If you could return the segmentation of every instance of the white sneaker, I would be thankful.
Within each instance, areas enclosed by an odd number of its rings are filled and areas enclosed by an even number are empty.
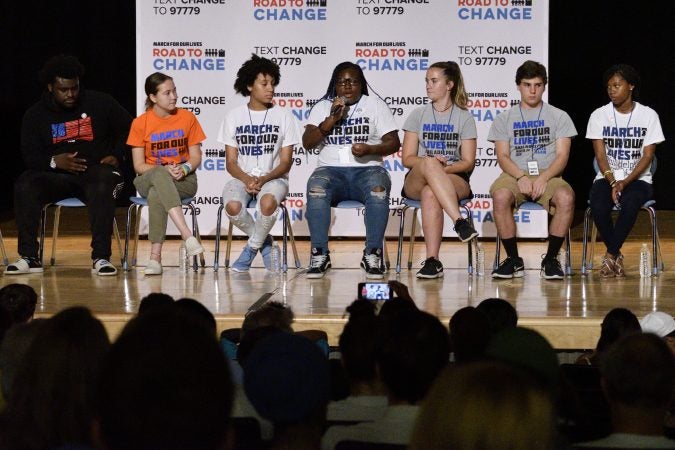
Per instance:
[[[157,261],[153,260],[149,260],[145,268],[144,273],[146,275],[161,275],[163,272],[163,268],[161,264]]]
[[[94,261],[91,271],[96,274],[100,276],[113,276],[117,274],[117,270],[114,265],[111,264],[108,260],[104,259],[98,259]]]
[[[204,249],[197,239],[193,236],[189,236],[184,242],[185,248],[186,248],[187,256],[190,257],[203,253]]]

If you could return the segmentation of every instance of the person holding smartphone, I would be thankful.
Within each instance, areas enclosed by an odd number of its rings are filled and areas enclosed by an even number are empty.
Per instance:
[[[416,278],[429,279],[443,277],[443,266],[438,257],[443,233],[444,212],[450,217],[460,240],[465,243],[478,236],[477,231],[460,215],[459,200],[471,197],[470,177],[475,165],[477,131],[474,118],[467,109],[467,96],[461,71],[456,62],[434,62],[427,71],[425,76],[426,90],[430,103],[414,110],[405,121],[402,160],[404,166],[410,169],[405,178],[402,196],[421,201],[422,223],[427,256],[422,267],[416,274]]]
[[[592,217],[603,239],[606,249],[599,275],[604,278],[625,276],[623,256],[620,250],[635,222],[641,206],[653,196],[651,165],[655,154],[656,145],[665,140],[658,115],[654,110],[636,101],[639,93],[640,78],[637,70],[628,65],[621,64],[610,67],[602,77],[610,102],[592,113],[588,122],[586,138],[591,139],[599,170],[594,180],[590,194],[590,205]],[[620,205],[616,223],[612,223],[612,210],[615,205]]]
[[[299,141],[295,120],[289,110],[280,108],[273,103],[275,89],[280,80],[280,66],[268,59],[254,55],[239,68],[234,85],[235,90],[244,97],[250,97],[248,102],[229,111],[222,123],[218,135],[218,141],[225,144],[227,171],[233,178],[225,184],[222,196],[226,213],[232,223],[250,238],[231,268],[234,272],[247,272],[259,250],[267,270],[272,270],[272,252],[273,240],[269,233],[277,219],[279,211],[278,205],[285,199],[288,192],[288,176],[292,163],[293,148]],[[245,206],[254,196],[257,200],[258,217],[255,221]]]

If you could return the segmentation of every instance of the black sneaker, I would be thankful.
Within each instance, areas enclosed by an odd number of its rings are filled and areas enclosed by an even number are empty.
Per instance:
[[[7,266],[5,270],[5,274],[8,275],[26,274],[33,273],[42,273],[43,269],[42,265],[40,261],[37,257],[23,257],[23,256],[15,262]]]
[[[564,272],[558,259],[556,258],[545,258],[542,260],[541,267],[540,276],[545,279],[550,280],[556,280],[564,278]]]
[[[497,269],[492,271],[492,277],[495,278],[507,279],[523,277],[524,275],[524,263],[521,257],[508,257],[500,263]]]
[[[437,259],[433,257],[430,257],[423,261],[423,265],[421,269],[416,273],[416,278],[427,279],[431,279],[440,278],[444,276],[443,267],[442,263]]]
[[[458,219],[455,223],[454,228],[461,242],[467,242],[477,237],[479,233],[472,227],[467,219]]]
[[[366,278],[371,279],[384,279],[384,272],[382,262],[382,249],[378,248],[371,250],[370,254],[366,254],[365,250],[360,264],[366,273]]]
[[[330,253],[327,249],[325,254],[323,254],[323,250],[316,248],[312,248],[312,253],[311,255],[309,267],[306,273],[307,278],[311,279],[315,279],[322,278],[327,270],[331,268]]]

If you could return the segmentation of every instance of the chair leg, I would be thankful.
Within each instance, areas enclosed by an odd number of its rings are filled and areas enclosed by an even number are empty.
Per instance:
[[[288,241],[287,223],[288,217],[287,218],[288,212],[284,204],[283,203],[279,205],[281,209],[282,219],[282,258],[281,269],[283,273],[287,273],[288,269],[287,257],[288,247],[287,249]]]
[[[498,233],[497,233],[496,237],[496,241],[495,258],[493,264],[493,270],[495,270],[499,267],[500,257],[501,244],[501,240]]]
[[[4,265],[7,266],[8,264],[8,259],[4,243],[4,239],[3,238],[1,230],[0,232],[0,250],[2,254],[2,260]]]
[[[396,272],[398,275],[401,271],[402,247],[403,243],[403,237],[405,221],[405,217],[408,207],[409,206],[405,205],[399,211],[400,216],[399,231],[397,248]]]
[[[114,218],[113,221],[113,231],[117,242],[119,255],[120,255],[122,266],[124,263],[124,256],[121,241],[118,225],[116,218]]]
[[[597,238],[597,229],[594,222],[591,221],[590,225],[591,229],[591,236],[589,256],[587,264],[588,270],[592,270],[594,264],[594,260],[595,246]]]
[[[302,268],[302,264],[299,258],[297,249],[292,228],[292,225],[289,217],[286,214],[287,225],[287,229],[291,243],[292,250],[293,252],[296,269]]]
[[[51,266],[55,265],[55,258],[56,244],[58,237],[59,226],[60,218],[61,206],[56,206],[54,214],[54,219],[52,239],[52,249],[50,261]]]
[[[233,227],[233,225],[231,221],[229,222],[228,231],[228,235],[226,247],[225,266],[225,268],[229,268],[230,264],[230,257],[232,241]]]
[[[659,267],[659,264],[663,265],[663,259],[660,253],[661,252],[659,239],[658,234],[656,212],[653,207],[649,206],[650,207],[644,208],[649,212],[652,229],[652,274],[656,277],[663,268]]]
[[[134,235],[134,244],[132,260],[132,267],[136,266],[137,264],[138,242],[139,238],[140,224],[142,210],[143,206],[141,205],[137,205],[136,210],[135,222]]]
[[[412,270],[412,261],[415,242],[416,228],[416,220],[417,216],[418,208],[413,208],[413,214],[411,226],[411,230],[408,255],[407,266],[408,270]]]
[[[386,243],[386,235],[383,239],[383,255],[385,259],[385,268],[387,272],[390,268],[390,260]]]
[[[589,268],[587,265],[588,235],[591,217],[591,212],[590,208],[587,208],[584,215],[583,229],[582,244],[582,250],[581,275],[587,275]]]
[[[218,209],[217,214],[217,220],[215,240],[215,251],[213,267],[214,267],[214,272],[218,272],[219,260],[220,246],[221,232],[222,216],[224,205],[221,203]]]
[[[187,205],[190,211],[192,218],[192,234],[199,242],[200,240],[199,232],[196,217],[196,212],[193,204],[191,203]],[[198,271],[198,259],[197,255],[193,255],[193,271],[196,272]],[[204,255],[205,254],[201,253],[199,258],[203,268],[204,265]]]
[[[476,252],[478,250],[478,246],[476,240],[478,238],[468,241],[467,244],[468,251],[467,270],[468,274],[471,275],[474,273],[473,263],[473,259],[472,246],[475,243]],[[467,215],[467,219],[471,227],[473,227],[473,220],[470,208],[465,205],[460,205],[465,211]]]
[[[129,249],[129,240],[131,229],[131,217],[132,211],[136,205],[132,203],[129,207],[127,213],[127,217],[125,235],[125,242],[123,258],[123,262],[122,266],[124,271],[130,270],[129,263],[129,259],[128,261],[129,255],[128,251]]]
[[[46,226],[47,210],[51,204],[48,204],[43,207],[42,212],[40,232],[39,256],[39,258],[41,265],[44,265],[43,261],[44,251],[44,243],[46,231]]]
[[[572,271],[571,254],[571,230],[568,229],[568,231],[566,241],[567,258],[566,259],[565,273],[568,277],[573,275]]]

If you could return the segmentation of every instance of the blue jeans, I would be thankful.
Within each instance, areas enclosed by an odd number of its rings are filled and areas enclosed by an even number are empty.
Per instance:
[[[653,188],[651,184],[638,180],[631,183],[623,190],[620,200],[621,208],[614,224],[611,216],[614,205],[611,196],[612,189],[606,179],[599,179],[594,182],[591,189],[589,202],[593,219],[602,237],[608,252],[613,255],[617,255],[635,223],[639,210],[644,203],[653,197]]]
[[[344,200],[355,200],[365,204],[366,251],[381,248],[388,219],[389,211],[389,196],[391,188],[391,179],[387,171],[381,166],[351,167],[341,167],[323,166],[314,170],[307,183],[307,198],[306,217],[308,222],[312,247],[324,250],[328,250],[328,232],[331,220],[331,207]]]

